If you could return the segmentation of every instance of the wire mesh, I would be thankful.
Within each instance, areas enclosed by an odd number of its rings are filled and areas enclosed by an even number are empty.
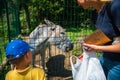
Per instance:
[[[32,0],[28,1],[24,0],[20,2],[16,2],[11,0],[7,0],[0,3],[4,3],[3,7],[1,10],[2,13],[0,13],[0,49],[0,64],[2,64],[2,62],[5,57],[5,48],[8,42],[12,40],[13,39],[19,38],[24,39],[27,41],[29,41],[29,34],[40,24],[44,24],[44,20],[45,18],[61,26],[65,29],[66,35],[70,38],[74,45],[74,49],[69,52],[67,52],[67,53],[60,50],[56,47],[52,45],[52,46],[47,48],[46,50],[45,65],[47,64],[48,66],[52,65],[53,68],[54,66],[54,74],[55,75],[51,74],[52,77],[54,76],[62,77],[59,79],[63,80],[67,78],[65,77],[70,77],[69,80],[71,77],[71,69],[70,65],[69,60],[70,55],[80,55],[82,52],[80,43],[83,38],[91,33],[95,30],[95,27],[93,23],[91,22],[93,10],[92,8],[88,9],[83,9],[80,5],[79,6],[75,0],[50,0],[52,1],[46,0]],[[5,68],[0,76],[0,80],[5,80],[2,78],[4,78],[7,71],[7,68]],[[41,55],[40,55],[36,57],[40,60],[37,60],[36,62],[39,67],[41,66]],[[48,76],[50,80],[57,80],[57,78],[55,79],[51,78],[50,76]],[[45,71],[48,73],[48,71],[47,66]],[[53,54],[51,56],[50,58],[49,52]],[[41,37],[44,38],[44,36]],[[49,61],[49,65],[48,63]]]

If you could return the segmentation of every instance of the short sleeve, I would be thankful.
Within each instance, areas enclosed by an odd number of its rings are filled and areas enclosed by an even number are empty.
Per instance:
[[[40,68],[37,68],[33,70],[35,71],[31,73],[35,75],[33,76],[34,78],[34,80],[47,80],[46,77],[44,70]]]
[[[111,14],[113,18],[112,18],[116,26],[116,27],[120,28],[120,1],[116,1],[112,4],[111,9]]]

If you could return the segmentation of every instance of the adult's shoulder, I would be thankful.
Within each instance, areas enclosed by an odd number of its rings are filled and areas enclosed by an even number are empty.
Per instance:
[[[112,9],[120,9],[120,0],[114,0],[112,4]]]
[[[111,6],[111,14],[115,16],[113,17],[118,16],[119,16],[120,12],[120,0],[117,0],[113,1],[113,2]]]

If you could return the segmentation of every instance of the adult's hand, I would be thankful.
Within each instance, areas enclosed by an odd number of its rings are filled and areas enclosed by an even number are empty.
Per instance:
[[[98,51],[102,52],[100,51],[109,52],[120,53],[120,43],[115,44],[111,45],[101,46],[103,45],[99,46],[96,45],[83,43],[82,45],[88,48],[86,49],[89,51]]]
[[[85,46],[87,51],[99,51],[99,46],[96,45],[83,43],[82,45]]]

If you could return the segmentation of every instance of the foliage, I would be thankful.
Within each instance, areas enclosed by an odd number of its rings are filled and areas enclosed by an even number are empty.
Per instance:
[[[8,0],[8,17],[9,23],[8,25],[7,20],[1,20],[0,24],[1,28],[4,26],[5,30],[1,29],[0,34],[1,35],[3,38],[4,40],[4,37],[6,38],[10,37],[10,40],[18,36],[15,35],[19,35],[20,32],[23,35],[29,35],[29,34],[35,27],[41,23],[43,23],[43,19],[46,18],[56,23],[57,24],[61,25],[62,27],[66,28],[67,34],[72,40],[74,43],[77,39],[77,37],[84,36],[88,35],[89,34],[94,30],[94,26],[91,21],[91,14],[93,10],[92,8],[87,9],[85,10],[79,5],[78,5],[76,1],[72,0],[37,0]],[[0,19],[7,19],[3,17],[6,17],[4,13],[2,15],[3,18]],[[9,25],[10,29],[9,31],[7,27],[7,26]],[[7,22],[2,22],[2,21],[6,21]],[[2,36],[1,34],[5,34],[3,35]],[[4,0],[0,0],[2,1]],[[0,6],[2,6],[1,4]],[[0,9],[2,9],[1,7]],[[87,30],[88,29],[90,30]]]
[[[0,0],[0,16],[2,16],[3,9],[5,8],[4,1],[2,0]]]
[[[71,27],[69,26],[75,27],[79,26],[82,22],[86,21],[87,17],[88,18],[90,19],[91,13],[93,9],[92,8],[84,10],[80,5],[78,5],[76,1],[72,0],[56,0],[58,1],[54,0],[28,0],[30,1],[26,0],[9,0],[11,3],[11,5],[14,5],[14,8],[17,9],[19,14],[18,15],[20,22],[20,24],[17,24],[21,26],[20,31],[22,34],[27,35],[38,25],[41,23],[43,23],[44,18],[46,18],[56,23],[61,25],[61,26],[66,28],[67,27]],[[28,30],[30,31],[27,31]]]
[[[77,41],[77,38],[81,37],[85,38],[84,37],[90,34],[96,29],[94,24],[92,23],[90,19],[88,19],[84,21],[80,24],[79,25],[78,27],[72,27],[68,28],[70,27],[66,28],[67,34],[69,37],[70,35],[70,39],[74,42]]]
[[[8,63],[2,71],[0,71],[0,80],[5,80],[6,73],[10,70],[10,65]]]
[[[33,30],[36,26],[42,22],[43,22],[43,19],[46,18],[52,21],[56,22],[62,26],[64,27],[65,26],[75,25],[79,24],[80,19],[85,17],[82,16],[84,16],[82,7],[81,7],[73,0],[59,0],[55,1],[55,0],[50,1],[46,0],[28,0],[30,1],[22,0],[23,1],[19,0],[13,0],[14,7],[15,5],[17,10],[18,8],[20,19],[21,29],[26,29]],[[79,21],[75,23],[76,24],[72,23],[75,21]],[[22,31],[25,32],[27,31]],[[66,16],[68,17],[65,17]]]
[[[41,23],[43,23],[44,18],[46,18],[55,23],[60,25],[66,29],[67,34],[76,46],[74,48],[70,53],[72,54],[79,55],[83,52],[81,50],[80,39],[81,39],[93,32],[95,30],[95,26],[94,25],[91,21],[91,15],[93,11],[93,9],[91,8],[84,10],[81,6],[77,4],[76,0],[6,0],[8,3],[8,15],[6,13],[6,9],[4,4],[2,4],[4,0],[0,0],[0,11],[1,9],[0,16],[0,52],[1,50],[0,57],[0,64],[1,62],[5,56],[5,47],[9,41],[10,40],[17,37],[18,36],[20,32],[23,35],[29,35],[30,32],[37,26]],[[3,74],[5,75],[9,68],[5,68],[5,70],[3,70]],[[0,80],[4,80],[4,77],[0,75]],[[8,29],[8,24],[10,29],[9,31]],[[8,20],[7,17],[7,15],[8,16]],[[10,22],[7,22],[8,21]]]

